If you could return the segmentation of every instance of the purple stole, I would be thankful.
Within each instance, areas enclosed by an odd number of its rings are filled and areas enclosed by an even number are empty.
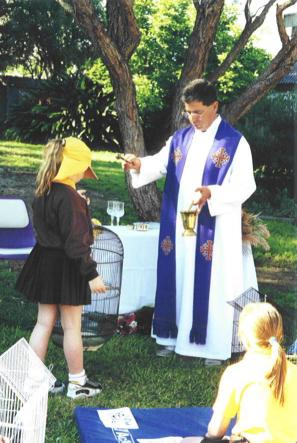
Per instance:
[[[176,338],[178,332],[176,322],[176,261],[175,257],[176,251],[175,245],[176,225],[177,209],[177,205],[180,183],[189,147],[192,141],[195,130],[190,126],[176,132],[173,136],[171,143],[167,169],[167,173],[162,202],[157,271],[157,285],[153,326],[153,333],[157,336],[165,338]],[[207,326],[212,259],[212,253],[215,230],[215,217],[210,216],[207,203],[199,213],[196,241],[196,246],[193,309],[193,321],[189,339],[191,343],[202,344],[206,343]],[[201,187],[216,184],[221,185],[232,162],[240,139],[242,135],[229,125],[226,121],[222,120],[217,131],[214,141],[205,164]]]

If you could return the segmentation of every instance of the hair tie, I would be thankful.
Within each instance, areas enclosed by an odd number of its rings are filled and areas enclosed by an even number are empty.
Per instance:
[[[273,336],[268,339],[268,343],[272,346],[277,344],[278,346],[278,342],[275,336]]]

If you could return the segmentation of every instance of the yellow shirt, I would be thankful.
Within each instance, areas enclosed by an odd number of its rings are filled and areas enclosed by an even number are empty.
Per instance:
[[[213,407],[214,411],[226,417],[232,418],[237,414],[236,424],[231,433],[238,434],[245,437],[252,443],[297,443],[297,367],[288,361],[287,370],[287,374],[285,382],[285,401],[283,407],[276,401],[268,384],[265,378],[265,374],[270,366],[270,354],[265,354],[248,352],[241,362],[228,366],[222,376],[216,401]]]

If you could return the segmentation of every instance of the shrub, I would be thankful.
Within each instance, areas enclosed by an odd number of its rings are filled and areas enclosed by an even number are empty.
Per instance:
[[[86,76],[79,74],[75,76],[64,76],[58,79],[43,81],[39,87],[23,95],[19,103],[13,107],[5,124],[5,138],[37,143],[45,143],[50,137],[63,136],[79,136],[94,148],[117,149],[120,138],[117,120],[113,106],[113,95],[104,93],[102,85],[95,83]]]
[[[270,206],[275,209],[283,205],[280,209],[281,215],[289,216],[289,208],[290,204],[289,198],[293,203],[293,167],[295,127],[297,95],[295,90],[287,92],[275,92],[271,93],[255,105],[251,112],[244,116],[240,121],[239,127],[251,145],[253,156],[254,165],[256,172],[256,179],[258,187],[265,191],[265,196]]]

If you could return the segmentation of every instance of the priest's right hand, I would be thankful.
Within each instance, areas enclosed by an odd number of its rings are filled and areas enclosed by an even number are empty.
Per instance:
[[[106,287],[101,276],[98,276],[93,279],[89,281],[89,285],[92,293],[93,292],[105,293],[107,288]]]
[[[125,161],[123,166],[125,171],[132,170],[136,170],[136,172],[139,172],[141,167],[141,161],[139,157],[137,157],[133,154],[127,154],[123,157],[125,157]]]

